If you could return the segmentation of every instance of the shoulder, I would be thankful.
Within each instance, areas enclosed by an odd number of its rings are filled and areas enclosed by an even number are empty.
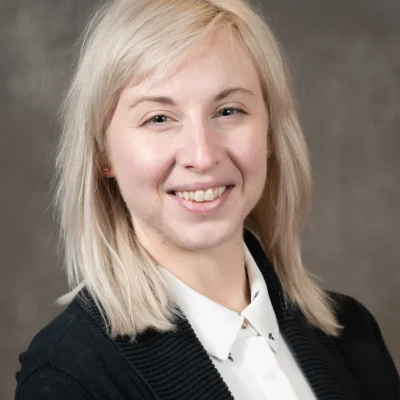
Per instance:
[[[339,342],[344,345],[349,344],[355,349],[355,346],[368,346],[383,349],[384,341],[378,324],[375,318],[369,310],[360,302],[354,298],[337,292],[331,292],[329,293],[334,302],[336,311],[336,315],[340,324],[342,325],[343,329],[338,338]]]
[[[399,376],[392,358],[387,347],[380,328],[375,318],[369,310],[359,301],[349,296],[343,294],[330,292],[330,294],[335,303],[336,309],[336,313],[339,323],[343,326],[343,330],[336,340],[339,347],[347,363],[358,380],[364,382],[372,392],[377,388],[391,388],[396,395],[400,397],[400,385]]]
[[[99,378],[111,377],[121,369],[126,369],[125,361],[120,355],[110,338],[93,327],[93,323],[85,312],[75,313],[71,310],[78,307],[76,299],[65,310],[45,327],[34,337],[27,350],[18,357],[22,368],[16,373],[17,385],[16,398],[20,399],[74,398],[81,399],[88,395],[92,388],[98,388],[102,383]],[[25,393],[39,393],[35,397],[25,396]],[[46,397],[43,390],[48,394],[52,393],[50,397]]]
[[[79,400],[88,400],[92,398],[90,394],[82,384],[63,371],[58,370],[57,368],[47,363],[42,363],[32,370],[23,380],[18,382],[15,396],[15,400],[51,400],[55,399],[62,400],[72,399]]]
[[[73,331],[72,328],[75,322],[75,318],[65,310],[63,312],[37,333],[31,342],[27,350],[20,354],[19,358],[22,368],[17,374],[17,379],[19,383],[31,375],[35,370],[48,363],[49,363],[56,351],[61,341]]]
[[[21,373],[28,375],[32,370],[43,364],[56,362],[60,363],[73,360],[74,364],[83,356],[93,350],[96,333],[90,326],[85,318],[78,317],[71,313],[68,307],[63,311],[45,327],[38,332],[32,340],[27,350],[20,355],[19,359],[23,368],[19,376],[22,378]]]
[[[373,315],[361,302],[350,296],[335,292],[329,292],[330,296],[334,300],[337,317],[340,323],[344,328],[343,334],[355,336],[360,335],[366,336],[366,334],[373,335],[378,325]]]

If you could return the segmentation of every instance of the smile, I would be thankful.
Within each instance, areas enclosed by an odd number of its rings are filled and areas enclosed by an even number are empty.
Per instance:
[[[220,186],[215,188],[210,188],[206,190],[186,191],[174,191],[173,194],[178,197],[195,202],[204,202],[211,201],[219,197],[224,193],[228,186]]]

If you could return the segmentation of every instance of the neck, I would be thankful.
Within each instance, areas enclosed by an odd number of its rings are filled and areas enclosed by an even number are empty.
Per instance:
[[[250,303],[250,289],[244,259],[244,254],[242,229],[227,241],[217,247],[199,250],[192,250],[172,245],[152,235],[138,235],[139,242],[155,261],[191,288],[217,303],[229,309],[239,313]]]

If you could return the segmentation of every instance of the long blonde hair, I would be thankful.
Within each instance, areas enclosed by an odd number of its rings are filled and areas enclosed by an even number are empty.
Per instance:
[[[133,79],[138,83],[152,76],[162,77],[172,72],[206,36],[224,28],[234,34],[247,46],[259,74],[270,122],[269,132],[275,150],[269,160],[268,174],[262,198],[246,219],[245,225],[258,236],[281,281],[287,301],[299,306],[309,322],[331,335],[338,335],[340,327],[335,317],[333,304],[327,294],[312,279],[303,266],[300,247],[301,226],[309,206],[311,181],[307,150],[294,106],[287,71],[280,48],[266,23],[250,5],[240,0],[114,0],[102,5],[93,16],[79,42],[81,48],[79,61],[63,105],[63,129],[57,161],[58,182],[56,198],[65,249],[65,255],[70,291],[59,299],[60,304],[68,304],[83,287],[87,288],[107,319],[111,336],[130,335],[132,339],[139,333],[151,327],[160,331],[175,330],[174,317],[179,314],[162,274],[142,249],[135,236],[128,211],[115,181],[104,178],[99,170],[103,159],[107,159],[106,132],[120,92]]]

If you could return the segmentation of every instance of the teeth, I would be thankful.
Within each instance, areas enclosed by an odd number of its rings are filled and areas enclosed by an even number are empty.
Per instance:
[[[205,192],[205,199],[206,201],[210,201],[214,199],[215,197],[214,190],[212,189],[207,189]]]
[[[198,202],[203,202],[205,199],[205,194],[203,190],[197,190],[195,193],[195,201]]]
[[[211,201],[218,197],[222,195],[226,189],[226,186],[220,186],[222,187],[215,188],[211,188],[204,191],[205,190],[187,191],[182,192],[178,191],[175,191],[175,195],[178,197],[197,202]]]

